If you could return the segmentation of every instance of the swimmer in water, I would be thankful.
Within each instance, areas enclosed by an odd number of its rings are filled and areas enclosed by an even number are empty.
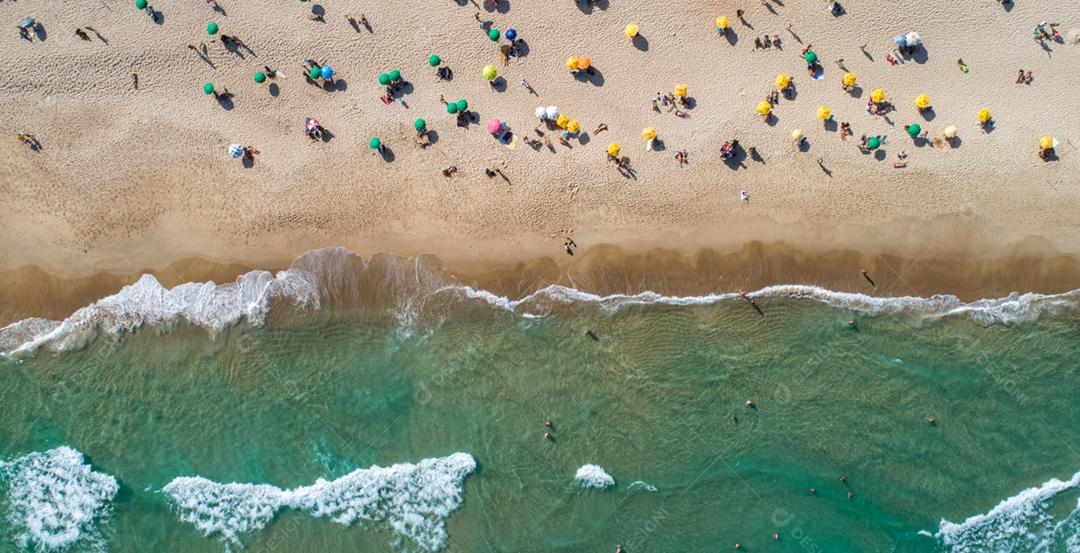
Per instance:
[[[755,406],[751,399],[746,401],[746,406],[750,408],[754,408]]]
[[[551,429],[553,428],[551,420],[546,420],[545,423],[544,422],[546,428]]]

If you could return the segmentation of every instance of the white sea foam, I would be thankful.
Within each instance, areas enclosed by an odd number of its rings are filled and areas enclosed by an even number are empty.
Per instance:
[[[0,351],[31,352],[42,346],[55,351],[85,344],[99,332],[119,333],[150,325],[166,327],[182,320],[215,331],[242,320],[257,325],[264,323],[274,298],[287,298],[303,309],[318,309],[323,303],[347,305],[356,300],[372,301],[372,297],[389,296],[379,300],[403,325],[415,324],[425,309],[447,308],[447,304],[425,300],[448,297],[486,305],[524,317],[543,317],[558,307],[577,304],[593,304],[610,313],[629,306],[660,305],[691,306],[741,300],[737,293],[721,293],[693,296],[669,296],[648,291],[635,294],[600,295],[560,285],[550,285],[516,300],[456,283],[434,258],[422,257],[407,259],[380,253],[367,262],[340,247],[309,251],[295,260],[290,268],[275,275],[265,271],[251,271],[226,284],[186,283],[167,290],[152,276],[146,275],[117,293],[82,308],[61,322],[30,318],[0,329]],[[753,298],[801,298],[869,314],[908,314],[931,318],[962,316],[983,324],[1023,322],[1080,308],[1080,289],[1055,295],[1013,293],[1005,297],[964,302],[952,295],[889,297],[876,297],[858,293],[838,292],[811,285],[774,285],[746,294]]]
[[[5,500],[8,520],[15,533],[15,540],[20,548],[41,552],[57,551],[75,547],[94,550],[105,550],[99,523],[111,513],[111,503],[119,489],[118,481],[110,475],[93,471],[80,452],[68,447],[59,447],[45,452],[35,452],[8,462],[0,463],[0,473],[6,485]]]
[[[445,547],[447,538],[445,519],[463,503],[463,480],[477,468],[474,458],[467,453],[456,453],[446,457],[427,459],[415,464],[397,464],[387,467],[376,466],[357,470],[331,481],[319,480],[312,485],[286,490],[268,484],[220,484],[201,477],[176,478],[161,490],[172,500],[181,520],[193,524],[207,537],[217,537],[228,543],[239,544],[243,535],[266,527],[281,508],[291,508],[347,526],[355,522],[386,522],[397,535],[408,539],[424,550],[436,551]]]
[[[575,481],[584,487],[594,489],[603,490],[615,485],[615,479],[601,467],[594,464],[587,464],[580,467],[575,474]]]
[[[650,492],[656,492],[657,488],[647,482],[638,480],[632,482],[626,489],[633,490],[642,490]]]
[[[1076,519],[1080,509],[1080,504],[1066,517],[1058,520],[1053,514],[1054,500],[1061,493],[1080,488],[1080,472],[1067,481],[1052,479],[1037,487],[1026,489],[1017,494],[1002,501],[986,513],[972,516],[962,522],[956,523],[942,519],[938,531],[934,536],[952,553],[1007,553],[1019,551],[1048,552],[1061,541],[1066,541],[1066,550],[1072,552],[1078,550],[1067,543],[1076,541]]]

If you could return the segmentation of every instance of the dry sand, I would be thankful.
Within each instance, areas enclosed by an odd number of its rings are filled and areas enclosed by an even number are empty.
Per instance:
[[[260,267],[280,267],[308,248],[342,245],[356,252],[433,253],[462,270],[545,255],[559,256],[564,234],[585,247],[607,242],[635,252],[659,246],[691,253],[702,246],[730,253],[755,240],[809,253],[843,249],[868,260],[888,255],[969,263],[1015,255],[1043,258],[1080,253],[1079,102],[1069,94],[1080,71],[1080,45],[1050,43],[1046,51],[1031,39],[1031,28],[1040,21],[1057,22],[1067,38],[1080,29],[1080,2],[1018,0],[1008,12],[991,0],[880,2],[848,0],[845,15],[833,18],[819,0],[693,2],[666,7],[641,0],[603,0],[585,12],[573,1],[504,0],[496,7],[454,2],[371,2],[336,0],[321,3],[326,22],[308,20],[314,3],[220,0],[225,16],[199,0],[155,0],[160,23],[134,8],[134,0],[0,1],[0,20],[7,21],[0,74],[0,202],[0,271],[34,266],[49,274],[75,278],[101,272],[169,271],[176,260],[193,257]],[[535,138],[535,107],[553,104],[580,121],[588,136],[568,147],[507,149],[483,129],[492,116]],[[475,15],[501,29],[515,27],[528,45],[527,55],[503,67]],[[777,105],[775,123],[767,126],[753,111],[780,71],[793,75],[798,95]],[[696,104],[685,119],[649,110],[649,99],[684,82]],[[924,54],[895,67],[884,61],[896,33],[919,30],[926,46]],[[413,87],[403,105],[381,103],[377,74],[398,67]],[[902,127],[914,121],[938,136],[949,123],[960,128],[955,147],[915,146]],[[307,57],[333,65],[339,80],[332,92],[305,82],[300,64]],[[732,167],[720,160],[719,146],[733,137],[763,156]],[[438,100],[467,98],[480,123],[459,129]],[[864,114],[867,94],[881,86],[898,107],[887,119]],[[814,117],[822,103],[856,132],[846,143]],[[619,142],[637,177],[625,178],[603,159],[608,143]],[[576,81],[563,66],[568,55],[590,54],[597,74]],[[799,51],[810,42],[826,68],[823,81],[809,80]],[[883,161],[856,149],[858,135],[888,134]],[[26,15],[38,19],[46,39],[20,42],[13,26]],[[413,144],[412,121],[424,117],[439,139],[426,150]],[[210,20],[248,45],[234,53],[206,35]],[[319,118],[335,137],[311,144],[301,131],[306,116]],[[251,169],[226,154],[230,143],[254,144],[261,152]],[[841,91],[838,58],[860,77],[861,100]],[[1044,163],[1035,156],[1039,135],[1059,138],[1058,160]],[[438,82],[426,60],[436,52],[454,72],[454,80]],[[495,92],[479,75],[484,65],[497,64],[507,88]],[[208,80],[236,95],[228,107],[201,93]],[[912,105],[918,92],[931,96],[935,117],[927,122]],[[646,152],[642,128],[655,127],[667,150]],[[392,162],[373,154],[366,144],[376,134],[392,149]],[[251,79],[265,64],[281,71],[272,88]],[[989,107],[997,125],[989,135],[978,129],[976,111]],[[755,36],[781,35],[783,49],[754,50]],[[1057,289],[1070,280],[1059,275],[1015,285]],[[44,148],[35,153],[13,139],[19,130],[35,134]],[[794,127],[805,130],[810,150],[800,153],[787,139]],[[732,20],[733,37],[717,36],[712,21],[721,14]],[[621,31],[627,22],[638,22],[643,39],[632,44]],[[364,13],[373,31],[355,31],[345,19]],[[1032,85],[1014,84],[1018,67],[1034,71]],[[88,25],[101,33],[84,42],[73,32]],[[672,157],[678,149],[689,152],[689,166],[680,169]],[[909,153],[906,170],[892,168],[901,149]],[[499,168],[508,179],[484,177],[484,167]],[[208,62],[186,47],[206,43]],[[439,173],[448,164],[461,170],[449,180]],[[790,279],[813,279],[814,271],[800,271]],[[520,83],[524,77],[538,91],[534,97]],[[748,205],[738,201],[741,188],[752,195]],[[957,57],[969,64],[969,74],[957,69]],[[610,129],[592,137],[599,122]],[[927,276],[926,294],[937,288]]]

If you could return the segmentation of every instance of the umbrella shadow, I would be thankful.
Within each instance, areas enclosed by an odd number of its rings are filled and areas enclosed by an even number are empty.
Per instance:
[[[231,94],[218,94],[216,97],[217,101],[222,108],[226,110],[232,110],[235,106]]]
[[[932,107],[930,107],[923,110],[920,115],[922,116],[924,120],[928,122],[932,121],[936,118],[936,114]]]
[[[39,41],[43,41],[47,40],[48,35],[46,30],[43,24],[36,22],[33,28],[34,33]]]
[[[666,145],[663,140],[658,138],[654,138],[652,147],[653,151],[660,152],[666,150]]]
[[[581,132],[578,136],[578,142],[583,146],[588,144],[591,140],[589,133],[585,132]]]
[[[853,98],[857,99],[861,98],[863,94],[863,90],[860,86],[856,85],[851,90],[850,94]]]
[[[311,8],[311,13],[325,23],[324,19],[326,14],[325,8],[320,4],[313,4]]]
[[[242,158],[242,164],[244,168],[251,169],[254,165],[254,156],[243,155]]]
[[[787,87],[783,90],[781,95],[785,100],[790,101],[794,101],[799,94],[799,92],[794,80],[792,80]]]
[[[497,76],[494,80],[490,81],[490,87],[495,91],[500,93],[505,91],[507,88],[507,81],[501,76]]]
[[[649,42],[646,37],[639,33],[632,40],[632,45],[640,51],[645,52],[649,51]]]
[[[779,122],[779,118],[771,112],[765,117],[765,123],[771,127],[775,127]]]
[[[927,50],[923,46],[918,46],[915,51],[910,54],[909,59],[920,65],[925,64],[928,60],[928,54]]]
[[[343,92],[343,91],[347,90],[348,86],[347,80],[342,78],[335,78],[337,79],[328,80],[324,81],[323,86],[324,90],[332,92],[335,91]]]
[[[883,161],[885,160],[887,155],[885,151],[884,150],[879,148],[875,152],[874,150],[873,157],[878,161]]]
[[[824,121],[824,127],[825,131],[830,132],[836,132],[838,129],[838,124],[834,118],[830,118]]]
[[[396,158],[396,157],[392,149],[388,146],[384,145],[382,149],[378,151],[381,158],[386,162],[393,162]]]
[[[958,136],[945,140],[949,145],[951,149],[956,149],[960,147],[963,141],[959,136]]]
[[[268,92],[272,97],[276,97],[280,94],[280,90],[279,86],[275,83],[271,83],[268,87]]]
[[[604,85],[605,81],[603,74],[600,70],[592,66],[583,71],[579,71],[574,74],[575,79],[581,82],[587,82],[593,84],[594,86],[601,87]]]
[[[810,152],[811,148],[810,140],[804,138],[800,140],[797,146],[798,150],[802,153]]]
[[[335,135],[328,130],[324,128],[322,134],[321,140],[326,143],[328,143],[334,139]]]
[[[733,27],[729,26],[724,33],[724,36],[727,41],[729,45],[734,46],[738,43],[738,34],[734,31]]]
[[[523,39],[516,39],[514,43],[514,48],[516,53],[516,57],[521,58],[528,57],[530,50],[528,43]]]
[[[153,9],[150,15],[150,19],[156,24],[160,26],[164,25],[165,21],[165,14],[159,10]]]
[[[429,130],[425,132],[429,143],[432,145],[436,144],[439,140],[439,135],[437,131],[433,130]]]
[[[696,106],[696,98],[688,96],[681,99],[681,105],[688,110],[693,110]]]

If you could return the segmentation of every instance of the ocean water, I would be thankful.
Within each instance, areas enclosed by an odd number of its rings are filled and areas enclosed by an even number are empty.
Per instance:
[[[365,261],[339,249],[311,253],[280,274],[253,272],[230,285],[190,284],[166,291],[150,277],[61,321],[25,321],[0,330],[0,435],[0,551],[321,552],[349,551],[548,552],[613,551],[618,543],[630,552],[716,552],[741,544],[747,551],[872,552],[1080,552],[1080,311],[1075,293],[1054,296],[1020,295],[968,304],[949,297],[883,299],[797,286],[751,292],[760,312],[736,294],[678,298],[649,294],[603,297],[555,286],[514,301],[457,284],[432,260],[380,257]]]

